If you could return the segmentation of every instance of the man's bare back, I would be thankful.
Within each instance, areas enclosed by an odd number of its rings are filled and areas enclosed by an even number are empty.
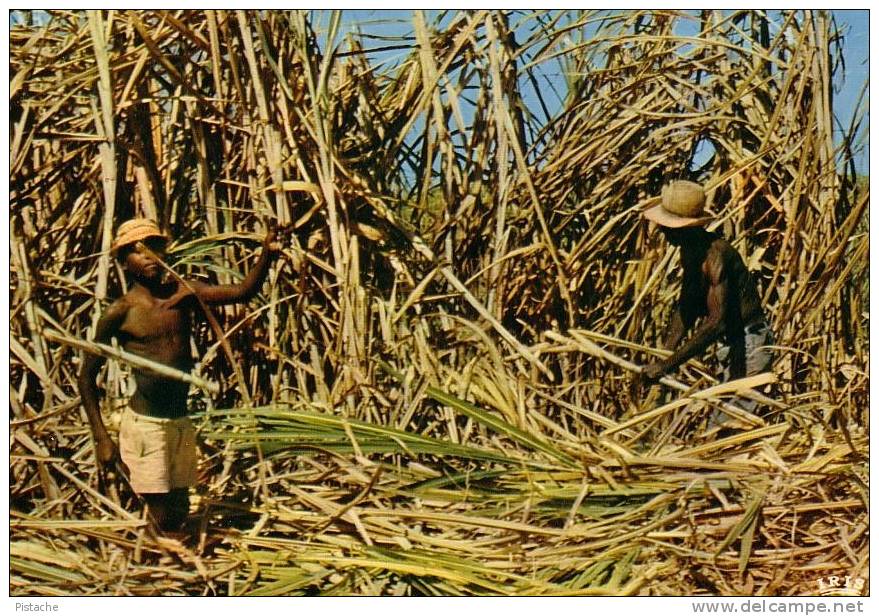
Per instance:
[[[723,237],[702,228],[708,218],[704,216],[704,193],[698,185],[688,182],[675,182],[663,189],[662,204],[644,213],[645,217],[656,222],[669,243],[680,248],[683,274],[679,301],[673,311],[663,345],[673,352],[670,356],[645,367],[643,375],[648,381],[655,380],[703,351],[713,342],[723,340],[729,348],[727,363],[729,378],[740,378],[747,374],[746,329],[766,322],[756,286],[741,256]],[[693,329],[692,335],[684,342],[684,334]]]
[[[663,373],[671,370],[702,351],[712,342],[724,337],[732,350],[731,358],[734,378],[745,375],[743,338],[745,326],[764,318],[756,288],[740,255],[724,238],[700,228],[690,229],[662,229],[671,244],[680,246],[683,272],[680,297],[665,340],[665,348],[675,351],[670,357],[654,365],[650,372],[659,370]],[[694,327],[701,318],[702,322],[684,346],[679,346],[685,332]]]

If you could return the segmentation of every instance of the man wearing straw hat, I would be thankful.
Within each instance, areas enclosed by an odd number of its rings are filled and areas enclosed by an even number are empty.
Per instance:
[[[696,355],[704,352],[712,342],[723,340],[717,354],[724,366],[724,382],[767,371],[773,358],[768,346],[772,344],[772,332],[767,324],[755,284],[738,252],[721,236],[704,228],[712,219],[705,211],[706,195],[701,185],[687,181],[675,181],[664,187],[658,204],[643,213],[644,217],[656,224],[669,243],[680,248],[683,273],[680,298],[671,318],[664,344],[665,348],[672,351],[671,356],[644,367],[643,378],[648,381],[654,381]],[[736,398],[735,403],[751,412],[757,402]],[[721,422],[725,417],[720,413],[713,415],[711,423]],[[684,334],[695,327],[692,335],[684,342]]]
[[[168,238],[152,220],[134,219],[120,224],[111,250],[123,266],[131,282],[129,291],[109,307],[97,323],[94,341],[105,344],[116,338],[124,350],[156,363],[188,373],[194,365],[190,350],[192,316],[205,306],[243,302],[255,295],[265,278],[270,263],[281,250],[273,227],[263,241],[263,249],[255,266],[238,285],[210,285],[195,281],[184,281],[175,275],[166,279],[167,268],[162,260]],[[188,490],[196,481],[196,455],[195,432],[186,411],[189,384],[141,367],[134,367],[136,390],[123,414],[119,439],[119,452],[130,474],[131,487],[146,501],[152,520],[163,531],[178,531],[187,517],[189,506]],[[104,359],[96,355],[86,354],[79,378],[79,389],[93,435],[98,466],[105,468],[116,460],[118,453],[101,418],[96,378]]]

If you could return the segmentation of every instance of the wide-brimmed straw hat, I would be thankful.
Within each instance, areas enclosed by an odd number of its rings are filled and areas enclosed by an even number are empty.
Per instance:
[[[675,228],[702,226],[712,221],[713,217],[705,214],[706,195],[701,185],[690,181],[678,180],[664,186],[661,192],[660,203],[643,212],[643,216],[661,226]]]
[[[153,237],[158,237],[167,241],[167,236],[162,232],[154,221],[148,219],[139,218],[125,221],[120,225],[117,230],[116,236],[111,248],[111,253],[116,254],[118,250],[128,245]]]

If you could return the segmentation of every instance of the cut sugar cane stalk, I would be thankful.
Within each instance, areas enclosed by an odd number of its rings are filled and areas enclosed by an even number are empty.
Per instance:
[[[573,337],[569,338],[555,332],[549,331],[545,333],[549,339],[566,344],[571,344],[579,348],[584,352],[607,361],[639,375],[643,370],[641,366],[619,357],[582,336],[577,336],[575,331],[570,332]],[[717,405],[731,416],[753,426],[762,426],[766,423],[760,418],[736,406],[726,402],[713,400],[708,397],[709,401]],[[689,392],[691,388],[669,376],[664,376],[658,381],[667,386],[680,391]],[[730,391],[726,387],[716,393]],[[641,419],[637,417],[635,423],[639,423]],[[629,427],[629,422],[621,426]],[[770,381],[761,380],[759,384]],[[619,426],[611,431],[620,430]],[[738,385],[733,388],[738,390]]]
[[[153,372],[172,379],[189,383],[205,391],[216,394],[220,391],[219,385],[201,378],[197,376],[145,358],[115,347],[95,342],[91,342],[66,336],[52,330],[48,329],[43,332],[49,340],[71,346],[103,357],[117,360],[135,367]]]

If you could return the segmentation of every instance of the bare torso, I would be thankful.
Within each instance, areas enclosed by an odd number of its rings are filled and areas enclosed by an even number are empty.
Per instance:
[[[192,324],[193,294],[175,283],[170,283],[152,291],[138,285],[118,301],[124,303],[125,315],[119,330],[119,341],[125,350],[150,360],[187,372],[191,370],[193,363],[190,347],[190,339]],[[171,379],[145,370],[135,369],[134,374],[137,389],[130,402],[133,409],[139,413],[159,417],[180,417],[187,413],[186,401],[189,388],[187,383]]]
[[[681,251],[683,274],[680,302],[681,315],[686,326],[691,327],[698,319],[709,314],[709,289],[719,282],[726,284],[724,296],[725,305],[723,310],[724,332],[729,342],[742,337],[744,327],[764,317],[756,286],[741,256],[725,239],[719,236],[709,236],[711,240],[702,247],[683,246]]]
[[[732,378],[744,377],[746,369],[744,335],[747,326],[764,318],[759,296],[753,280],[738,252],[723,237],[700,228],[682,229],[662,229],[669,242],[680,247],[683,276],[679,302],[671,317],[664,345],[673,354],[644,368],[644,374],[647,379],[657,378],[705,350],[713,342],[723,339],[730,348],[728,359]],[[689,329],[694,331],[684,342],[684,335]]]

